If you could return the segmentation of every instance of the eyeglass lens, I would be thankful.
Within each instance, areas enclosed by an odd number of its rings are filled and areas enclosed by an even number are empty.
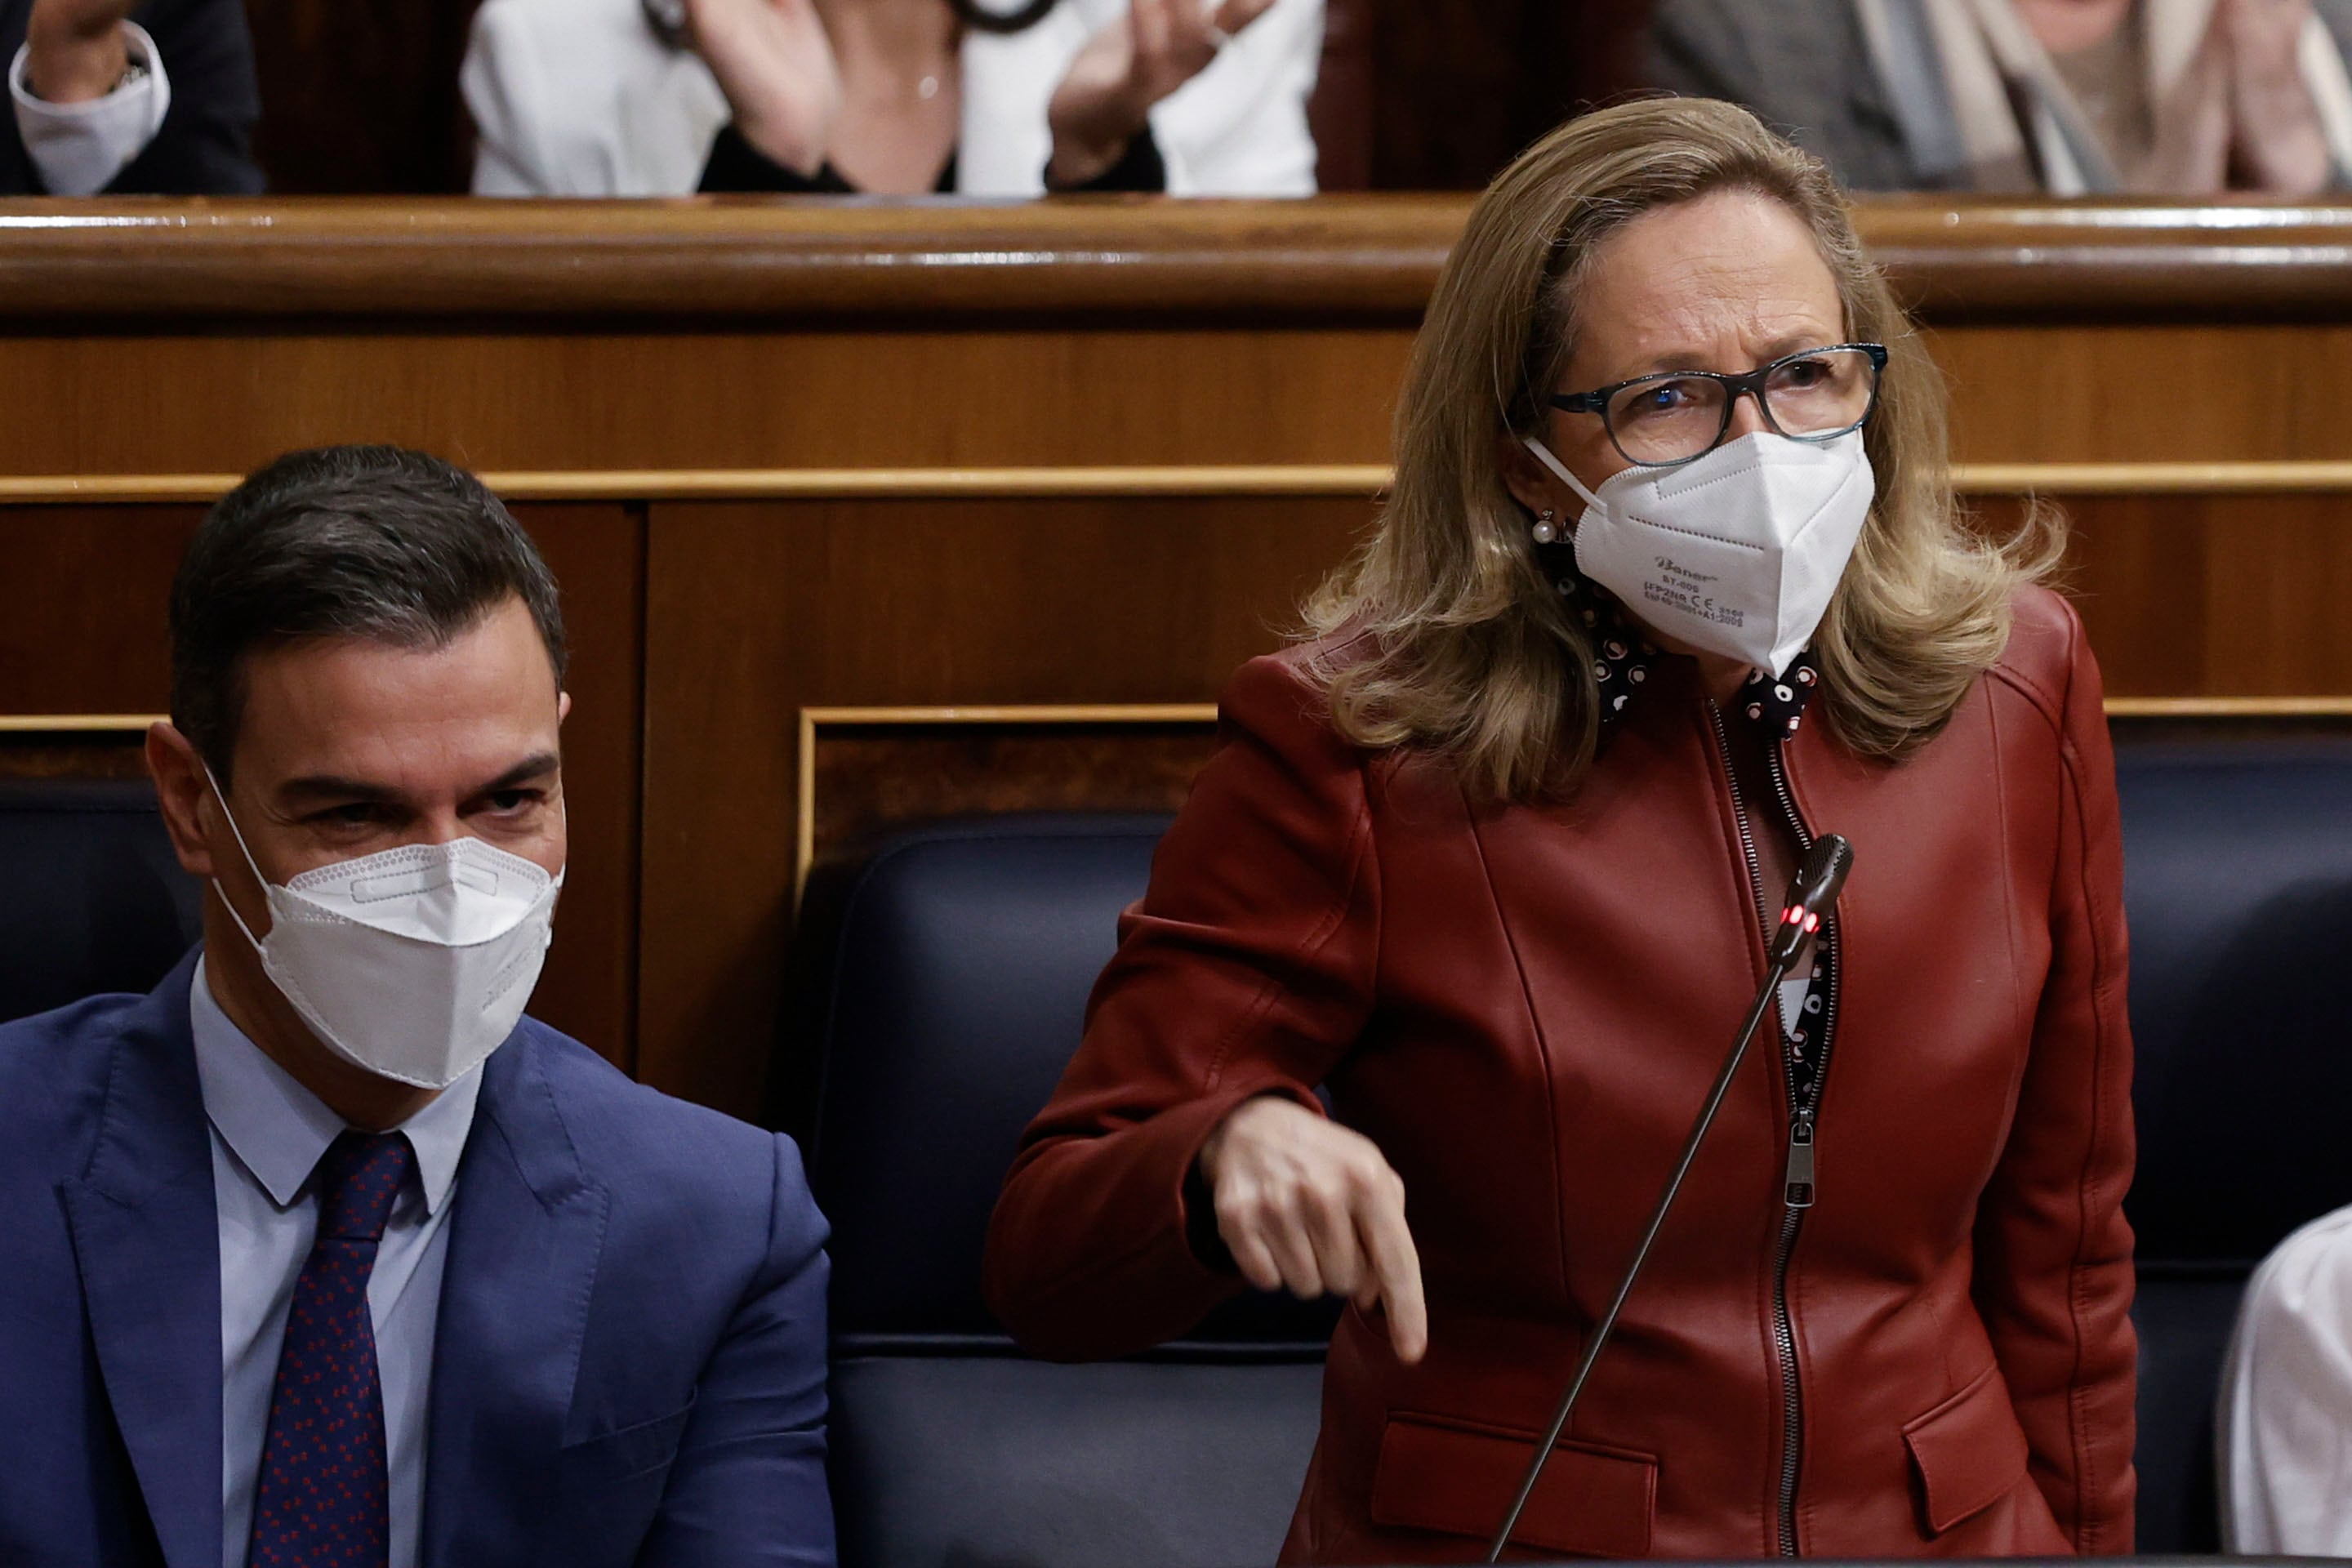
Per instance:
[[[1696,458],[1714,446],[1726,428],[1727,390],[1722,381],[1703,375],[1671,373],[1646,378],[1621,389],[1610,398],[1606,410],[1610,432],[1625,458],[1639,463],[1664,464]],[[1770,424],[1789,437],[1828,437],[1854,428],[1868,414],[1878,374],[1873,358],[1859,349],[1822,350],[1774,363],[1763,381],[1763,397]]]

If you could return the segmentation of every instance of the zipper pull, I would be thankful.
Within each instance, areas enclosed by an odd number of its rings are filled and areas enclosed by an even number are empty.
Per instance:
[[[1811,1207],[1815,1200],[1815,1156],[1813,1118],[1811,1110],[1798,1112],[1791,1121],[1784,1196],[1784,1203],[1790,1210]]]

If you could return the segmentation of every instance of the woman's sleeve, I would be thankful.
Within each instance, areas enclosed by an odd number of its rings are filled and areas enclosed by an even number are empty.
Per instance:
[[[2136,1335],[2128,1315],[2134,1289],[2133,1237],[2121,1205],[2132,1173],[2135,1151],[2119,813],[2098,672],[2073,609],[2062,605],[2067,654],[2063,670],[2060,817],[2050,911],[2052,955],[2009,1142],[1980,1202],[1976,1230],[1976,1299],[2030,1446],[2032,1474],[2079,1554],[2126,1554],[2134,1548]]]
[[[1119,946],[1091,996],[1083,1041],[1053,1097],[1025,1131],[992,1218],[985,1261],[985,1293],[1002,1322],[1032,1352],[1068,1360],[1129,1353],[1181,1334],[1242,1286],[1237,1275],[1203,1260],[1189,1241],[1186,1186],[1200,1144],[1240,1100],[1272,1092],[1318,1109],[1314,1089],[1360,1034],[1371,1005],[1381,914],[1362,755],[1330,730],[1320,699],[1282,659],[1261,658],[1244,668],[1223,694],[1219,746],[1156,854],[1146,895],[1122,916]]]
[[[461,93],[475,127],[477,150],[473,179],[474,195],[499,196],[529,196],[556,194],[556,184],[537,139],[534,107],[541,99],[527,17],[511,0],[490,0],[475,15],[460,74]]]

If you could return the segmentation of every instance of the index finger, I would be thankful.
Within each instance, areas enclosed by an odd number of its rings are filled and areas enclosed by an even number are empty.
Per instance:
[[[1139,58],[1152,58],[1168,52],[1180,24],[1179,18],[1188,7],[1184,3],[1171,4],[1171,0],[1131,0],[1129,14],[1133,53]]]
[[[1206,47],[1212,27],[1215,26],[1215,6],[1202,0],[1170,0],[1167,11],[1167,35],[1171,44],[1189,48]]]
[[[1428,1340],[1427,1316],[1417,1250],[1407,1226],[1402,1202],[1386,1196],[1360,1213],[1358,1229],[1380,1284],[1380,1294],[1387,1313],[1391,1341],[1401,1362],[1417,1363],[1426,1352]]]

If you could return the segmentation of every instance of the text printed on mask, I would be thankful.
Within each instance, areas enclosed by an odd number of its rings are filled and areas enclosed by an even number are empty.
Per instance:
[[[1644,600],[1706,622],[1733,627],[1744,626],[1744,610],[1717,604],[1704,585],[1717,580],[1717,574],[1694,571],[1665,556],[1654,557],[1654,565],[1666,580],[1648,579],[1642,584]]]

